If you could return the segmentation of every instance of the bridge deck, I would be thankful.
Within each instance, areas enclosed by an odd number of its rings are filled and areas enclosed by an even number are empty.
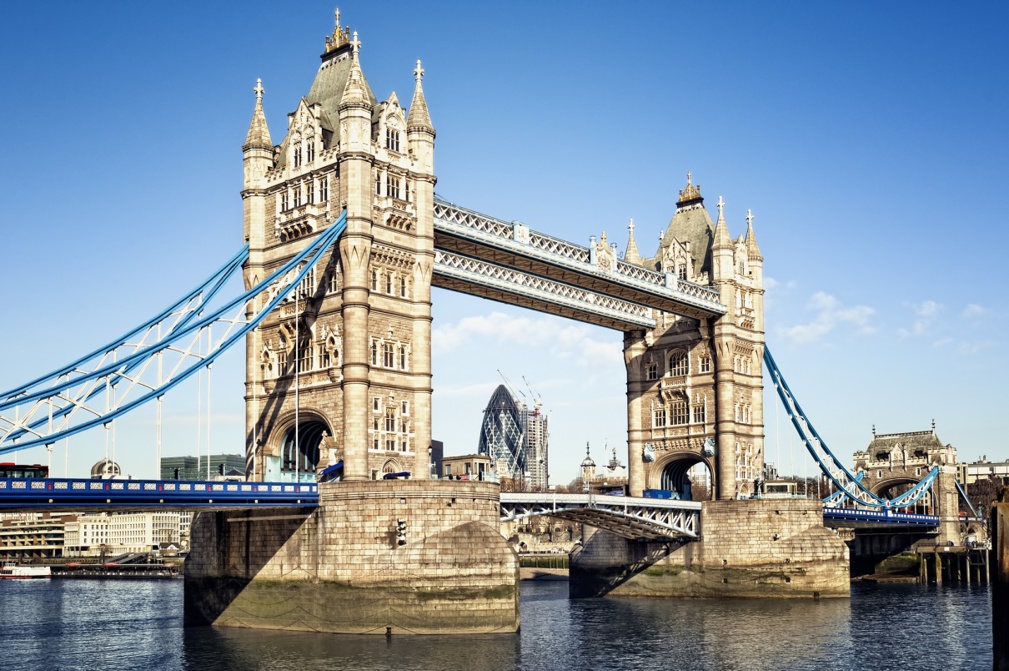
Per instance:
[[[499,267],[513,269],[534,277],[546,278],[567,286],[645,306],[700,319],[725,314],[727,309],[719,302],[719,293],[712,288],[680,280],[671,274],[658,272],[617,259],[609,266],[597,262],[595,250],[545,235],[516,222],[511,223],[439,200],[435,202],[435,246],[438,251],[463,256]],[[451,288],[469,293],[466,285],[457,279]],[[492,295],[495,299],[514,302],[501,295],[509,292],[498,290]],[[486,295],[490,288],[483,287],[481,295]]]

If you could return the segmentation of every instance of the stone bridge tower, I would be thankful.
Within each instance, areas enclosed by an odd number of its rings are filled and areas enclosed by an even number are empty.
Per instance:
[[[719,197],[717,222],[712,224],[698,186],[692,183],[689,172],[686,187],[680,191],[676,210],[653,258],[640,258],[632,224],[625,261],[675,275],[678,279],[716,287],[728,313],[714,320],[660,313],[656,329],[626,333],[624,343],[628,385],[629,487],[635,496],[650,488],[672,490],[689,499],[691,494],[687,471],[699,462],[707,465],[716,497],[723,500],[751,495],[763,469],[762,363],[764,336],[762,259],[748,211],[746,234],[732,240],[724,216],[724,203]]]
[[[873,439],[865,450],[854,452],[855,471],[863,473],[862,483],[872,492],[884,498],[894,498],[909,489],[927,475],[933,467],[939,467],[939,473],[929,490],[915,507],[915,511],[940,517],[940,542],[954,541],[959,544],[962,540],[959,516],[959,496],[955,485],[957,456],[957,449],[950,444],[943,444],[937,435],[934,421],[930,430],[884,434],[877,434],[873,426]]]
[[[326,42],[321,64],[310,89],[288,116],[287,134],[278,146],[272,144],[263,109],[263,87],[257,83],[255,108],[243,151],[245,169],[243,190],[244,232],[251,251],[245,270],[246,285],[255,285],[347,211],[347,228],[333,253],[313,269],[295,292],[246,340],[247,475],[256,480],[314,479],[317,470],[342,459],[346,481],[382,478],[383,473],[410,471],[413,477],[428,477],[431,434],[430,291],[433,256],[433,154],[435,137],[421,84],[424,71],[416,62],[414,95],[407,113],[394,93],[378,103],[360,67],[358,35],[341,26],[337,11],[336,26]]]

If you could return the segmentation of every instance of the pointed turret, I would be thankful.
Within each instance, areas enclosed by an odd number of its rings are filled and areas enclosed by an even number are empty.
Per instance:
[[[634,236],[635,225],[632,217],[628,223],[629,237],[624,257],[624,261],[628,263],[640,264],[641,259]]]
[[[255,89],[256,101],[252,118],[245,142],[242,147],[244,171],[243,190],[243,202],[244,240],[250,243],[250,249],[255,250],[261,249],[265,243],[266,229],[265,176],[274,166],[274,151],[263,108],[262,100],[264,94],[261,79],[257,79]]]
[[[419,59],[414,71],[415,79],[415,88],[409,111],[407,122],[408,129],[418,129],[434,131],[431,121],[422,86],[422,81],[424,72]]]
[[[421,61],[418,59],[414,70],[415,82],[415,91],[411,102],[407,120],[407,133],[411,151],[418,162],[418,168],[433,176],[433,154],[435,134],[435,130],[432,126],[422,86],[422,80],[425,72],[421,65]]]
[[[717,205],[719,214],[716,223],[712,248],[713,250],[724,249],[732,249],[732,242],[724,216],[724,201],[720,195],[719,200]]]
[[[750,261],[762,261],[763,259],[755,237],[752,224],[753,218],[752,211],[748,208],[747,215],[747,229],[745,239],[747,254]]]
[[[349,74],[340,102],[340,108],[350,105],[365,105],[371,109],[372,105],[363,73],[360,67],[358,55],[360,44],[356,30],[351,43],[352,55]]]
[[[256,101],[252,118],[245,142],[243,146],[243,152],[253,149],[267,149],[272,151],[273,146],[263,108],[262,101],[264,91],[261,80],[257,78],[257,83],[254,89],[256,96]]]

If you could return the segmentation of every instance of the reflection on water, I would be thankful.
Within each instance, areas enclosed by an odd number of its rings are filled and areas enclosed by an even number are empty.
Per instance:
[[[0,581],[0,621],[4,622],[0,653],[0,669],[145,669],[306,671],[311,669],[489,671],[697,669],[702,670],[806,669],[823,670],[922,668],[991,669],[990,597],[987,588],[903,585],[854,585],[851,600],[794,601],[722,600],[677,601],[624,599],[568,600],[566,582],[522,583],[522,631],[516,635],[408,637],[352,636],[214,628],[182,628],[182,581]]]

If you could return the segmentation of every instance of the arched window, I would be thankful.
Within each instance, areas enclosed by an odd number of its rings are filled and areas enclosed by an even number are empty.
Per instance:
[[[314,142],[307,142],[307,160],[310,164],[315,158],[315,153]]]
[[[654,361],[650,361],[646,363],[646,380],[655,380],[659,378],[659,374],[658,363]]]
[[[686,400],[680,399],[673,402],[671,406],[671,413],[672,425],[677,426],[689,423],[688,405]]]
[[[294,167],[299,167],[302,162],[302,148],[300,144],[294,148]]]
[[[670,375],[675,377],[688,375],[689,371],[689,360],[687,352],[683,350],[674,350],[669,357],[669,363],[668,370]]]
[[[658,406],[654,408],[653,419],[653,427],[662,427],[666,426],[666,410],[665,406]]]

